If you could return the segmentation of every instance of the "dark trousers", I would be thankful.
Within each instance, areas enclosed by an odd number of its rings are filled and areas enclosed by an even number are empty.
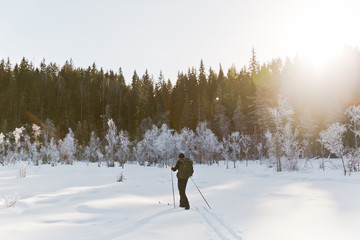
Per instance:
[[[185,192],[186,191],[186,187],[188,180],[188,178],[184,179],[180,178],[178,178],[178,186],[180,197],[180,207],[190,208],[189,204],[188,199]]]

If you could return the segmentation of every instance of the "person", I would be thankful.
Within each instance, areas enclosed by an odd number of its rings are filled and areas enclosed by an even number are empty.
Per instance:
[[[193,172],[193,164],[191,160],[185,157],[183,153],[179,153],[179,159],[176,164],[175,167],[171,166],[171,170],[175,172],[176,171],[178,170],[177,174],[178,182],[178,188],[180,196],[180,207],[184,207],[186,210],[190,210],[190,205],[188,199],[186,195],[186,187],[188,180],[188,178],[192,176]]]

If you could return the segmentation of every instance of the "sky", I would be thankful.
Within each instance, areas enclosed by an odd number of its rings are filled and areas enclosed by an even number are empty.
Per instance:
[[[126,82],[130,82],[135,69],[140,77],[147,70],[157,80],[161,70],[165,78],[175,82],[178,71],[185,72],[191,67],[198,68],[202,59],[208,72],[209,66],[218,72],[220,63],[225,71],[233,65],[238,69],[248,66],[252,48],[255,48],[260,64],[267,63],[276,58],[286,59],[286,57],[294,58],[296,54],[305,55],[315,63],[320,62],[334,54],[345,46],[360,47],[360,0],[275,0],[271,1],[259,0],[117,0],[0,0],[0,20],[1,24],[0,47],[0,59],[10,59],[13,64],[18,63],[24,56],[38,67],[43,58],[47,63],[54,62],[62,66],[66,60],[72,59],[76,67],[88,67],[94,63],[105,70],[118,71],[121,66]]]

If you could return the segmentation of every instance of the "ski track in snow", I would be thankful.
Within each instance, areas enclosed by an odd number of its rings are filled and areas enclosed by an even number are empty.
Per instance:
[[[146,225],[155,219],[161,216],[169,214],[174,213],[174,210],[172,209],[168,209],[164,210],[143,218],[139,220],[131,225],[121,229],[114,234],[113,232],[111,235],[119,237],[121,237],[133,232],[134,232],[145,225]]]
[[[208,225],[217,235],[220,239],[225,240],[234,240],[232,239],[238,240],[242,240],[242,238],[235,233],[230,226],[229,226],[220,218],[212,211],[210,211],[205,207],[203,206],[202,210],[197,207],[195,208],[197,212],[201,215]]]
[[[301,170],[302,171],[277,173],[259,164],[250,162],[249,167],[241,166],[234,169],[225,169],[224,165],[217,166],[195,165],[198,175],[197,182],[216,210],[208,209],[194,185],[190,184],[187,191],[192,207],[189,211],[173,206],[173,199],[169,169],[140,166],[136,164],[129,164],[125,166],[126,181],[121,184],[116,181],[120,168],[99,168],[97,164],[76,163],[72,166],[62,165],[55,167],[48,165],[28,166],[27,178],[17,179],[18,170],[16,166],[0,166],[0,240],[44,240],[50,237],[54,240],[74,239],[85,240],[131,240],[135,239],[158,240],[179,240],[188,239],[211,240],[338,240],[359,240],[358,229],[360,222],[360,190],[360,173],[352,173],[350,177],[344,177],[340,169],[324,171],[318,168]],[[20,197],[16,206],[9,208],[3,206],[7,197],[16,194]]]

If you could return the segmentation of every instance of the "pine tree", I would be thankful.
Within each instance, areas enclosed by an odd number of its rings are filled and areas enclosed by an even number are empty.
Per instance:
[[[147,69],[144,75],[143,75],[141,79],[142,97],[142,102],[140,102],[141,114],[140,116],[141,120],[145,118],[153,118],[154,116],[156,104],[155,105],[154,90],[154,84],[153,80],[149,75]]]
[[[192,70],[189,69],[188,74],[188,80],[186,83],[186,89],[188,93],[189,107],[189,111],[186,113],[188,116],[190,123],[189,127],[192,129],[195,129],[200,117],[200,99],[197,76],[195,68],[190,69]]]
[[[230,126],[230,122],[228,118],[225,113],[225,108],[222,104],[222,103],[221,99],[220,99],[216,101],[214,105],[213,118],[212,124],[213,126],[212,128],[215,134],[221,139],[227,135],[228,133],[229,135]]]
[[[240,96],[239,95],[237,102],[237,106],[234,112],[232,120],[233,121],[234,131],[243,132],[246,130],[246,121],[245,116],[243,110],[242,101]]]
[[[199,107],[198,111],[199,115],[198,117],[198,121],[203,121],[208,120],[210,116],[211,102],[208,95],[208,82],[206,77],[204,65],[202,60],[201,60],[199,72],[199,83],[198,88],[199,86],[199,103],[198,107]]]
[[[156,109],[155,122],[157,126],[160,126],[165,123],[165,124],[170,125],[169,117],[170,113],[171,105],[171,82],[166,83],[163,75],[161,71],[160,74],[159,79],[156,84],[155,89],[155,93]]]
[[[252,48],[251,53],[251,57],[249,63],[249,70],[252,76],[256,76],[256,75],[258,72],[260,68],[260,66],[258,62],[256,53],[254,48]]]
[[[175,130],[180,131],[183,127],[184,126],[180,123],[184,116],[183,115],[184,101],[187,95],[186,84],[187,80],[187,76],[186,75],[182,73],[178,73],[178,77],[176,83],[176,84],[173,89],[171,95],[171,101],[170,120]],[[187,116],[190,113],[186,113]]]
[[[141,112],[141,102],[143,98],[141,84],[140,80],[135,70],[132,79],[130,97],[128,121],[129,123],[129,131],[132,136],[135,137],[136,130],[137,128],[140,124],[142,115]]]

